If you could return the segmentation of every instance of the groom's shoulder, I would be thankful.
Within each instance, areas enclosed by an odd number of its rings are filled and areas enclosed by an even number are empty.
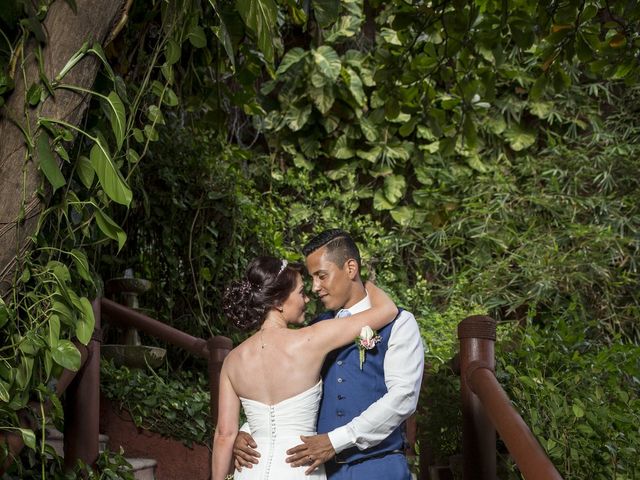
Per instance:
[[[394,322],[398,326],[406,324],[413,325],[417,325],[416,319],[413,313],[401,307],[398,307],[399,312]]]

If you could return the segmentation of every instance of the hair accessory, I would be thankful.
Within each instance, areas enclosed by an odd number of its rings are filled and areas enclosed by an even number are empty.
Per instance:
[[[247,280],[243,280],[240,284],[240,287],[243,294],[251,293],[253,289],[253,284]]]
[[[280,275],[287,266],[288,265],[288,261],[285,259],[283,259],[282,262],[281,266],[277,275],[278,276]]]

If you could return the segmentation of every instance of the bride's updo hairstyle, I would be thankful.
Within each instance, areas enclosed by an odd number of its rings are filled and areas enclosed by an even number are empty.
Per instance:
[[[280,306],[294,289],[296,285],[297,275],[302,272],[302,265],[298,263],[289,263],[285,260],[269,256],[260,256],[253,260],[247,268],[244,278],[229,285],[225,291],[223,298],[223,312],[238,328],[249,331],[253,330],[261,325],[270,309]]]

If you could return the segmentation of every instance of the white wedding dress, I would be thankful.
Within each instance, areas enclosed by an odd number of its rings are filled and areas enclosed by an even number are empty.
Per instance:
[[[234,479],[239,480],[327,480],[323,465],[310,475],[304,474],[308,466],[294,468],[285,461],[287,450],[301,443],[300,435],[314,435],[316,431],[317,416],[322,392],[322,380],[315,385],[307,390],[273,405],[269,405],[250,399],[240,398],[244,410],[249,424],[251,434],[257,444],[257,449],[260,453],[259,463],[250,469],[244,467],[241,472],[235,472]]]

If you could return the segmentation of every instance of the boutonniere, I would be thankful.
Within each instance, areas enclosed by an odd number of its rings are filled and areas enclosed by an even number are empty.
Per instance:
[[[366,326],[361,329],[360,335],[355,339],[355,343],[358,348],[359,352],[359,359],[360,369],[362,370],[365,359],[365,350],[369,350],[373,349],[378,342],[382,339],[380,335],[378,335],[376,331],[372,330],[369,326]]]

